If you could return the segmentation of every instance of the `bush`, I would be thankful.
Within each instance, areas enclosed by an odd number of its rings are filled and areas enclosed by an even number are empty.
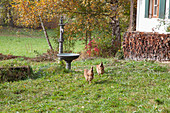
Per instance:
[[[170,32],[170,26],[167,27],[167,32]]]
[[[98,43],[97,45],[96,41],[92,40],[93,41],[90,41],[86,47],[85,46],[86,51],[89,56],[98,56],[99,54]]]
[[[23,58],[17,58],[15,59],[8,60],[10,61],[8,62],[3,63],[2,67],[0,67],[0,82],[13,81],[26,80],[24,79],[31,78],[33,74],[33,70],[29,64],[27,63],[29,62],[20,62],[24,60]]]
[[[32,68],[29,66],[24,66],[14,67],[8,66],[10,67],[1,67],[0,70],[0,82],[13,81],[23,80],[31,76],[32,72]]]
[[[124,53],[122,48],[120,51],[119,49],[115,56],[118,60],[124,59]]]
[[[112,44],[112,38],[108,37],[102,38],[99,38],[99,37],[89,42],[87,46],[85,47],[86,51],[87,52],[89,56],[97,56],[104,57],[115,56],[116,52],[118,51],[118,47],[114,47],[116,46]]]

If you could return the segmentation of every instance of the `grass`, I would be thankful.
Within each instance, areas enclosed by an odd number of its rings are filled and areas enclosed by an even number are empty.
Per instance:
[[[117,60],[113,58],[98,58],[90,60],[78,60],[72,62],[72,71],[64,70],[65,64],[60,63],[56,62],[34,62],[26,61],[21,58],[15,59],[0,61],[0,67],[3,66],[12,65],[16,66],[21,65],[30,65],[33,69],[33,75],[25,80],[16,81],[12,82],[6,82],[0,83],[0,112],[66,112],[70,113],[81,112],[85,113],[94,112],[110,113],[115,112],[144,113],[142,112],[151,113],[166,113],[170,112],[170,75],[170,69],[169,65],[159,63],[150,61],[133,61]],[[24,35],[15,35],[16,31],[8,35],[6,31],[3,31],[3,35],[0,35],[0,53],[34,57],[35,53],[33,51],[35,50],[39,52],[45,52],[48,47],[44,38],[34,38],[40,35],[37,35],[35,31],[31,36],[35,36],[35,37],[27,37],[31,33],[22,31]],[[102,61],[105,67],[105,72],[103,76],[98,75],[94,67],[94,79],[90,85],[86,82],[83,75],[83,71],[86,67],[87,69],[98,64]],[[79,52],[83,46],[80,47],[81,42],[77,42],[76,46],[74,51]]]
[[[43,38],[26,38],[22,37],[6,36],[0,36],[0,53],[6,54],[10,54],[18,56],[24,56],[31,57],[35,57],[36,55],[35,51],[36,51],[41,54],[46,52],[49,47],[45,39]],[[54,46],[54,43],[53,44]]]
[[[21,37],[25,37],[36,38],[34,37],[38,38],[36,37],[40,38],[43,38],[44,36],[44,31],[43,33],[42,29],[37,29],[37,30],[26,28],[19,28],[5,27],[0,27],[0,35],[3,36],[14,36]],[[57,31],[54,29],[49,29],[47,30],[49,37],[55,36]]]
[[[39,54],[46,53],[49,48],[49,47],[45,38],[42,30],[34,30],[28,29],[8,28],[5,27],[5,28],[0,31],[0,53],[6,54],[6,55],[10,54],[18,56],[34,57],[37,55],[37,51]],[[58,49],[58,47],[56,47],[55,41],[50,37],[56,36],[55,30],[53,28],[52,30],[48,30],[48,34],[50,38],[50,42],[51,42],[54,49]],[[73,50],[73,52],[75,52],[77,53],[81,51],[84,46],[81,41],[77,41]]]
[[[169,87],[170,78],[169,73],[169,66],[160,66],[158,63],[141,61],[140,62],[132,61],[119,61],[112,58],[105,59],[103,58],[98,58],[98,59],[82,61],[74,61],[72,64],[72,72],[60,71],[62,70],[56,67],[59,67],[58,63],[54,62],[41,62],[39,63],[22,61],[18,59],[15,60],[3,61],[0,64],[15,62],[16,63],[31,65],[34,70],[34,76],[38,77],[34,78],[16,82],[6,82],[0,84],[0,111],[5,112],[48,112],[46,111],[55,112],[161,112],[168,113],[170,110],[170,103],[169,96],[170,92]],[[105,74],[101,76],[97,75],[94,69],[95,77],[91,85],[86,82],[83,73],[83,68],[90,68],[91,65],[95,66],[95,65],[101,63],[99,62],[103,61],[105,66]]]
[[[49,47],[45,38],[42,30],[35,30],[24,28],[17,28],[3,27],[0,32],[0,53],[6,54],[6,55],[10,54],[18,56],[35,57],[37,55],[36,52],[41,53],[39,54],[46,53],[49,48]],[[48,33],[49,37],[55,36],[55,30],[48,30]],[[55,46],[55,44],[53,40],[51,38],[50,40],[53,46]]]

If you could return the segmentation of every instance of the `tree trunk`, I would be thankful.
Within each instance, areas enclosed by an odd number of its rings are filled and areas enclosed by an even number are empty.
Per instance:
[[[91,35],[91,31],[88,32],[88,37],[90,43],[92,40]]]
[[[12,10],[11,4],[9,3],[8,2],[9,10],[8,8],[9,20],[9,26],[14,27],[13,17],[11,12]]]
[[[133,14],[134,4],[134,0],[130,0],[131,5],[130,10],[130,17],[129,30],[127,31],[132,31],[133,29]]]
[[[111,9],[114,13],[115,11],[115,15],[109,18],[111,18],[112,35],[112,44],[114,48],[112,49],[114,49],[113,52],[116,53],[121,47],[121,36],[120,31],[119,18],[117,12],[118,5],[118,1],[117,0],[115,1],[116,0],[111,0],[110,5],[111,3]]]
[[[44,26],[43,21],[40,15],[39,16],[39,17],[43,31],[44,31],[44,36],[45,34],[46,39],[51,50],[53,50],[53,48],[51,44],[46,30]]]
[[[137,5],[137,1],[136,0],[132,1],[134,2],[133,5],[133,25],[132,23],[133,27],[132,26],[134,32],[135,30],[136,32],[136,21],[137,11],[137,7],[136,7]]]
[[[87,47],[87,45],[88,41],[87,43],[88,37],[88,33],[86,29],[86,36],[85,43]]]
[[[91,30],[90,32],[91,27],[91,23],[89,21],[88,24],[88,39],[89,43],[90,43],[92,39],[91,38]]]
[[[116,16],[112,17],[111,18],[112,32],[112,45],[114,45],[116,49],[120,49],[121,47],[121,37],[120,30],[119,19],[116,19]]]

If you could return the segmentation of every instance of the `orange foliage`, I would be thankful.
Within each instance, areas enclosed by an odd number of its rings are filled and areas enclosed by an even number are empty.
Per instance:
[[[61,14],[64,15],[67,22],[67,24],[65,27],[65,31],[70,35],[70,39],[73,39],[72,34],[77,34],[82,33],[86,34],[88,32],[92,32],[95,30],[100,31],[109,29],[110,17],[114,16],[116,13],[121,18],[123,18],[125,13],[129,11],[129,8],[127,11],[126,5],[129,5],[130,0],[123,0],[119,1],[119,6],[115,12],[111,10],[110,6],[111,6],[110,2],[105,2],[108,0],[13,0],[13,1],[12,5],[17,16],[16,22],[17,24],[21,24],[25,26],[35,27],[39,27],[39,15],[42,17],[43,21],[50,21],[54,19],[52,18],[58,18]],[[128,21],[126,18],[124,21]],[[60,20],[55,20],[58,21]]]

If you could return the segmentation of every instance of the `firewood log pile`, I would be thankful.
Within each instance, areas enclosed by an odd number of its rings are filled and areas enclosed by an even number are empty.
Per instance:
[[[124,55],[125,59],[139,60],[143,60],[145,59],[149,60],[166,61],[170,61],[170,34],[162,34],[147,32],[125,32],[124,36],[122,37],[124,38],[123,43],[123,47]]]

